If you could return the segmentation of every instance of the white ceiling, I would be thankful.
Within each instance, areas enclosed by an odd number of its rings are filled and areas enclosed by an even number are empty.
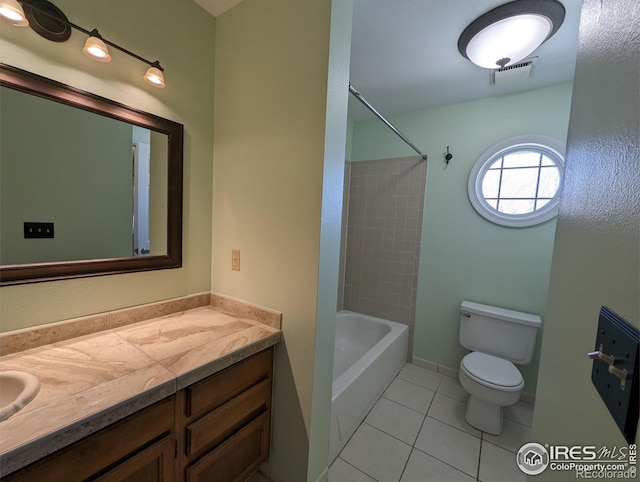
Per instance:
[[[193,0],[198,4],[210,13],[215,17],[220,15],[242,1],[243,0]]]
[[[533,89],[572,80],[574,72],[581,0],[560,0],[566,8],[566,18],[559,31],[531,55],[538,57],[533,78],[512,84],[490,85],[490,72],[476,66],[460,55],[457,46],[459,35],[476,17],[508,1],[504,0],[354,0],[354,9],[350,79],[353,86],[379,111],[386,116],[442,105]],[[350,95],[349,118],[355,120],[373,118],[372,114]]]
[[[534,89],[572,80],[574,71],[580,11],[582,0],[559,0],[566,8],[565,20],[559,31],[531,55],[537,57],[533,78],[510,84],[490,85],[490,72],[476,66],[459,54],[457,47],[458,36],[475,18],[508,0],[354,0],[350,82],[377,110],[386,116],[465,101]],[[242,0],[194,0],[216,16]],[[349,96],[349,118],[356,121],[375,117],[354,98]]]

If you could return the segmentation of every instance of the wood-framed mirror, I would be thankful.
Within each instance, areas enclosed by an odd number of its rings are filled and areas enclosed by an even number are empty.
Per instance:
[[[0,285],[7,285],[181,267],[182,257],[183,125],[5,64],[0,64],[0,259]]]

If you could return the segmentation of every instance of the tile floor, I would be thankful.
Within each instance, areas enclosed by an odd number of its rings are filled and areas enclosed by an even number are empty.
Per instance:
[[[464,417],[467,395],[456,379],[407,363],[378,401],[329,469],[329,482],[469,482],[473,481],[492,482],[518,482],[527,480],[515,463],[515,454],[523,444],[531,441],[531,426],[534,406],[523,401],[505,409],[503,431],[500,436],[493,436],[479,431],[467,424]],[[259,473],[248,482],[262,482],[267,481]]]
[[[505,409],[503,431],[500,436],[493,436],[479,431],[467,424],[464,417],[467,395],[456,379],[408,363],[392,382],[329,469],[329,482],[420,482],[435,481],[460,482],[471,481],[494,482],[516,482],[525,480],[525,476],[515,465],[515,454],[523,444],[531,441],[531,428],[533,405],[521,402]]]

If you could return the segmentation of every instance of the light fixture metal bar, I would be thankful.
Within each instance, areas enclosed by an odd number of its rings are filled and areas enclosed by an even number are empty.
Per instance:
[[[90,31],[72,22],[51,14],[45,10],[38,7],[34,2],[27,0],[18,0],[20,3],[25,5],[41,14],[46,16],[56,21],[67,25],[89,36],[97,36],[106,44],[146,64],[157,68],[162,71],[165,71],[160,65],[159,61],[150,61],[128,50],[101,36],[96,28]]]
[[[108,40],[103,37],[101,37],[104,43],[115,48],[116,49],[128,55],[137,59],[138,60],[151,66],[157,67],[158,69],[162,71],[164,70],[160,65],[158,61],[152,62],[124,48]]]
[[[378,111],[363,97],[361,93],[357,90],[349,82],[349,92],[353,95],[375,115],[388,127],[417,153],[420,155],[423,160],[427,160],[428,156],[415,146],[412,142]]]

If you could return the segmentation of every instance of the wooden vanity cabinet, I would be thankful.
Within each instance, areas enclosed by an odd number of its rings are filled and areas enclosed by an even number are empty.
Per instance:
[[[268,459],[270,434],[272,373],[273,357],[273,348],[269,348],[178,392],[176,402],[176,431],[178,435],[178,450],[177,479],[189,482],[227,482],[244,481]]]
[[[174,423],[175,397],[172,396],[136,413],[38,461],[12,474],[2,477],[2,482],[33,482],[37,481],[58,482],[78,482],[87,480],[105,482],[173,482],[175,474],[175,448]]]
[[[99,431],[24,468],[2,478],[2,482],[84,482],[225,482],[244,481],[268,459],[270,431],[273,348],[271,347],[180,391],[176,394]]]

